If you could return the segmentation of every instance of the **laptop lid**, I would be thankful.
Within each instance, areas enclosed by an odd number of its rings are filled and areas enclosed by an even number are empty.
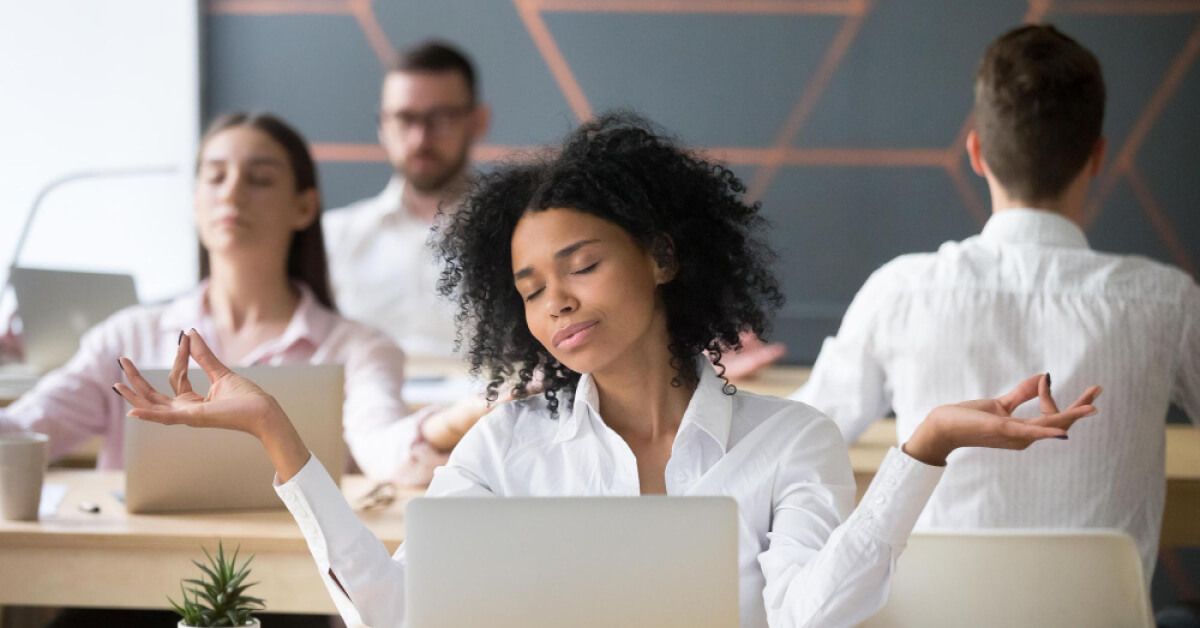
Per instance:
[[[648,497],[490,498],[420,498],[408,503],[406,514],[406,570],[405,587],[408,627],[417,628],[472,626],[511,627],[543,626],[602,627],[730,627],[739,624],[736,501],[723,497]]]
[[[14,267],[10,269],[11,275],[10,282],[13,287],[23,328],[22,333],[26,362],[41,373],[65,364],[78,349],[80,339],[84,332],[119,310],[138,303],[134,282],[131,275]]]
[[[124,429],[125,501],[130,513],[266,509],[283,508],[272,486],[274,471],[258,440],[246,433],[217,429],[199,429],[181,425],[168,426],[126,417]],[[236,369],[238,373],[250,379],[276,398],[306,444],[335,480],[339,482],[345,463],[346,447],[343,442],[342,421],[344,390],[342,365],[305,365],[259,366]],[[167,369],[148,369],[142,373],[157,390],[170,391]],[[191,369],[189,377],[195,391],[202,395],[207,393],[209,379],[198,369]]]

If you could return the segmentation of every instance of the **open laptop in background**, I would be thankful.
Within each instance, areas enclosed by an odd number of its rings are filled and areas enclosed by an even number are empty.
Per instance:
[[[66,363],[77,350],[83,333],[119,310],[138,303],[134,280],[130,275],[14,267],[10,269],[10,282],[13,287],[22,324],[22,338],[26,363],[37,372],[43,373]]]
[[[249,434],[221,429],[199,429],[181,425],[168,426],[126,417],[124,429],[125,505],[130,513],[271,509],[283,507],[272,485],[274,471],[260,443]],[[339,482],[345,465],[346,448],[342,432],[344,377],[342,365],[288,365],[238,368],[237,372],[253,381],[277,399],[306,444],[335,480]],[[142,372],[153,387],[169,394],[168,369],[148,369]],[[191,369],[188,374],[194,390],[201,395],[207,394],[209,381],[200,369]]]
[[[417,498],[408,504],[406,514],[406,625],[412,628],[486,626],[498,628],[538,626],[728,628],[739,624],[739,593],[736,501],[723,497],[445,498]]]

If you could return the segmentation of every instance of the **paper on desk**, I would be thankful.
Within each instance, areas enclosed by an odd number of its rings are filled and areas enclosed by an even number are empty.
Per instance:
[[[67,492],[67,485],[63,484],[44,484],[42,489],[41,498],[39,506],[39,518],[45,518],[50,517],[56,514],[61,503]]]

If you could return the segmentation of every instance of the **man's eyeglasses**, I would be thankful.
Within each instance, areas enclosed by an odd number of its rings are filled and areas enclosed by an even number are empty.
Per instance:
[[[446,132],[457,124],[475,108],[470,105],[459,106],[436,106],[424,112],[405,110],[381,113],[381,124],[392,124],[402,133],[407,133],[418,127],[424,128],[425,132],[434,135]]]

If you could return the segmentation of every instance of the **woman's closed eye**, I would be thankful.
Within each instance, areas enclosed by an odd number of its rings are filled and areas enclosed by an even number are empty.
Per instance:
[[[577,275],[586,274],[591,272],[596,269],[600,262],[596,261],[585,267],[572,272],[571,274]]]
[[[544,291],[544,288],[540,288],[524,296],[524,301],[529,302],[534,299]]]

